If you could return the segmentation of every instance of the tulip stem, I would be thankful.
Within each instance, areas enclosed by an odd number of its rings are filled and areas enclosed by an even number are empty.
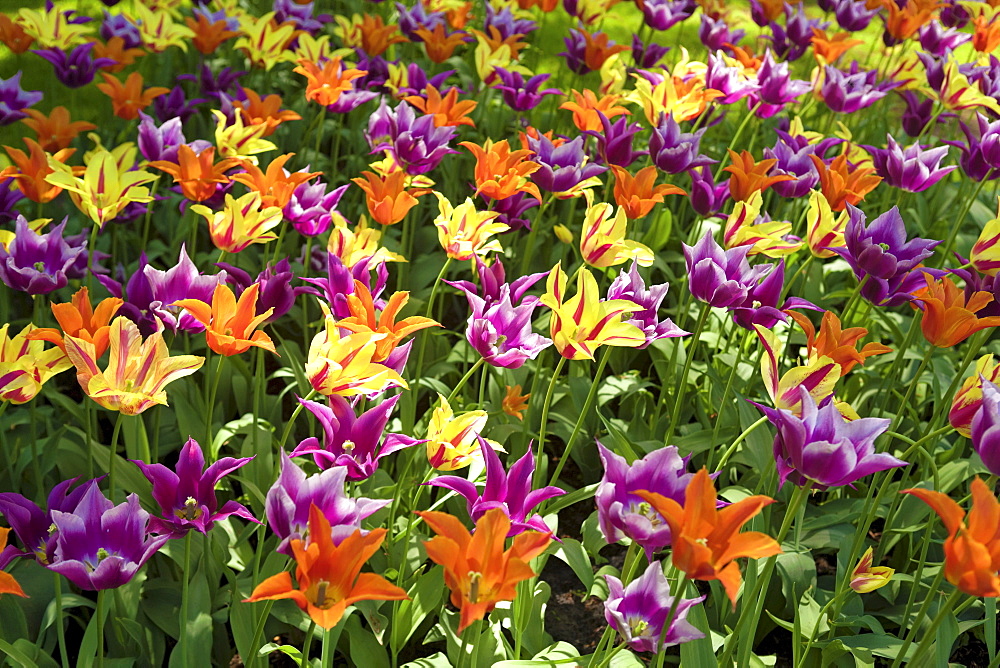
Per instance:
[[[98,590],[96,610],[97,620],[97,645],[96,664],[98,668],[104,668],[104,662],[105,647],[104,636],[105,595],[107,590],[102,589]]]
[[[123,417],[123,413],[119,412],[118,413],[113,432],[109,453],[109,497],[112,503],[115,504],[116,480],[116,470],[115,461],[117,453],[117,448]]]
[[[279,450],[283,449],[293,427],[295,420],[304,407],[300,401],[293,411],[292,415],[286,423],[281,439],[278,445]],[[308,393],[304,399],[309,400],[316,395],[316,391],[313,389]]]
[[[326,629],[323,636],[321,668],[332,668],[333,664],[333,658],[334,648],[336,644],[336,640],[332,636],[333,628],[329,629]]]
[[[997,651],[997,635],[996,630],[997,610],[996,597],[984,597],[985,617],[985,632],[988,654],[991,662],[996,659]]]
[[[206,397],[207,401],[206,410],[206,439],[203,445],[203,451],[211,451],[211,447],[214,439],[213,420],[213,412],[219,385],[222,373],[222,367],[224,356],[220,354],[217,357],[217,361],[214,374],[211,379],[211,385],[208,393]]]
[[[459,392],[476,371],[485,363],[485,358],[480,357],[459,381],[447,398],[449,404],[455,399]]]
[[[956,588],[945,602],[940,607],[937,614],[932,621],[929,628],[924,631],[924,636],[910,662],[911,665],[921,665],[919,661],[927,651],[932,643],[936,640],[936,632],[941,623],[946,616],[951,614],[953,608],[958,599],[962,594],[961,590]],[[905,644],[904,647],[896,658],[897,663],[906,650]],[[915,624],[914,628],[920,625]],[[932,597],[928,596],[928,600]]]
[[[305,668],[310,665],[309,656],[312,639],[316,626],[315,620],[311,620],[310,625],[305,635],[300,664],[301,668]]]
[[[542,408],[541,419],[539,430],[539,436],[536,456],[535,475],[541,476],[543,458],[547,423],[550,406],[555,386],[567,359],[561,355],[554,370],[547,389]]]
[[[952,228],[946,241],[941,255],[943,264],[949,262],[948,257],[951,252],[957,237],[958,232],[961,226],[981,192],[988,178],[992,175],[994,170],[990,170],[984,178],[980,181],[970,197],[966,199],[965,205],[961,213]]]
[[[573,430],[566,444],[564,454],[560,457],[555,470],[549,481],[549,485],[555,485],[569,457],[577,436],[581,430],[584,420],[593,407],[601,379],[613,347],[606,346],[601,357],[583,408],[578,417]]]
[[[457,668],[464,668],[465,662],[470,636],[475,636],[476,641],[473,646],[473,653],[480,643],[478,642],[482,620],[477,619],[472,626],[466,629],[462,634],[462,643],[458,659]],[[476,663],[476,658],[473,659],[472,668],[477,668]]]
[[[184,538],[183,576],[182,585],[182,595],[179,625],[179,648],[182,666],[189,666],[188,657],[188,635],[186,631],[189,615],[189,589],[192,536],[192,531],[189,529]]]
[[[728,402],[733,382],[751,334],[751,330],[745,330],[740,342],[735,361],[734,361],[727,380],[720,405],[717,413],[713,432],[708,451],[706,468],[712,470],[713,457],[717,443],[719,431],[722,423],[724,412]]]
[[[63,668],[68,668],[69,665],[65,634],[61,576],[57,573],[53,572],[55,588],[56,622],[57,635],[61,658],[61,664]]]
[[[656,668],[663,668],[665,659],[666,651],[664,644],[670,628],[676,618],[676,614],[687,588],[687,582],[686,573],[678,568],[676,584],[672,591],[673,603],[663,626],[660,632],[658,644],[655,649],[657,650],[657,657]]]
[[[665,444],[670,444],[679,423],[679,413],[684,394],[684,390],[692,363],[699,344],[700,338],[712,308],[708,303],[704,304],[691,340],[681,375],[675,389],[674,402],[670,418],[669,426],[664,440]],[[681,346],[679,340],[676,345]]]
[[[764,595],[775,567],[777,555],[768,558],[763,571],[749,597],[745,598],[749,605],[744,605],[729,640],[719,661],[719,666],[729,666],[736,646],[740,645],[740,657],[736,664],[741,666],[750,665],[749,656],[752,650],[754,638],[764,602]],[[788,532],[801,504],[805,503],[813,484],[811,480],[805,485],[796,489],[786,508],[782,523],[775,540],[780,546]],[[743,628],[746,623],[750,625],[747,629]],[[746,640],[737,644],[737,639]]]
[[[414,378],[410,386],[410,393],[406,395],[406,400],[404,404],[404,411],[403,422],[404,430],[412,429],[415,421],[416,404],[419,398],[419,392],[417,387],[424,369],[423,365],[425,356],[428,337],[425,335],[420,337],[420,344],[418,348],[417,364],[414,368]],[[453,259],[449,256],[445,261],[431,288],[431,292],[428,299],[425,317],[433,319],[433,311],[439,287],[449,268]]]

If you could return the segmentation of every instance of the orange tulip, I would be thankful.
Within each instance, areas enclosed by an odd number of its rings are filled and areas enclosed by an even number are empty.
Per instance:
[[[351,180],[365,191],[367,208],[374,221],[384,225],[390,225],[400,222],[417,203],[417,198],[429,191],[422,189],[406,189],[407,174],[401,170],[396,170],[383,177],[368,171],[362,171],[362,176]]]
[[[945,348],[952,347],[963,341],[974,333],[983,329],[1000,325],[1000,316],[977,318],[976,313],[986,307],[994,298],[992,294],[986,291],[975,292],[967,301],[964,292],[950,278],[946,277],[936,280],[926,275],[927,286],[913,293],[914,297],[923,304],[923,316],[921,320],[921,329],[927,341],[935,346]]]
[[[851,38],[851,32],[841,32],[828,37],[824,30],[815,27],[811,28],[813,34],[812,41],[814,57],[820,65],[832,64],[851,48],[864,43],[863,40]]]
[[[868,334],[868,329],[861,327],[852,327],[842,331],[840,318],[831,311],[826,311],[823,315],[818,337],[811,321],[803,314],[788,310],[786,312],[803,330],[806,335],[809,361],[815,361],[822,357],[827,357],[840,366],[840,376],[846,375],[856,364],[863,364],[868,357],[891,352],[892,349],[880,343],[870,342],[864,345],[859,352],[856,347],[858,341]]]
[[[409,292],[403,291],[396,292],[391,296],[380,314],[376,316],[373,298],[369,290],[362,282],[354,280],[354,293],[347,296],[347,303],[351,316],[337,321],[337,326],[355,333],[368,332],[385,335],[376,342],[376,351],[371,362],[383,363],[404,338],[424,328],[442,325],[431,319],[420,316],[411,316],[396,322],[396,317],[409,300]]]
[[[271,316],[274,308],[269,308],[258,315],[256,308],[260,284],[254,283],[244,290],[237,301],[233,290],[224,284],[217,285],[214,291],[211,304],[195,299],[184,299],[174,302],[171,306],[184,308],[206,328],[206,338],[209,348],[218,354],[226,356],[241,354],[253,346],[277,354],[273,342],[264,331],[253,331]]]
[[[979,15],[973,19],[973,25],[975,29],[973,34],[971,43],[976,51],[984,54],[993,52],[1000,43],[1000,25],[996,21],[996,15],[988,21],[985,15]]]
[[[48,183],[46,178],[55,172],[49,164],[49,156],[38,143],[25,136],[24,141],[29,150],[29,156],[19,149],[3,146],[14,164],[0,171],[0,180],[8,178],[14,179],[19,190],[27,197],[36,203],[47,203],[56,197],[64,188]],[[66,148],[57,152],[51,157],[58,161],[63,163],[75,153],[75,149]]]
[[[198,15],[196,19],[192,17],[186,17],[185,22],[194,34],[192,42],[197,50],[205,55],[211,54],[224,42],[239,35],[238,31],[228,30],[226,21],[222,20],[212,22],[204,15]]]
[[[523,420],[523,411],[527,410],[528,406],[528,401],[531,396],[531,393],[521,395],[522,389],[521,385],[515,385],[513,386],[506,386],[505,394],[501,403],[501,407],[504,413],[519,420]]]
[[[0,594],[12,594],[23,597],[28,597],[13,577],[8,573],[0,571]],[[0,551],[3,551],[7,544],[10,528],[0,528]]]
[[[10,18],[5,14],[0,13],[0,41],[4,44],[15,54],[23,53],[29,49],[34,41],[34,38],[25,31],[23,24]]]
[[[774,499],[764,496],[751,496],[720,509],[716,508],[717,494],[707,469],[703,468],[691,478],[687,488],[684,507],[668,497],[642,490],[635,493],[651,505],[664,519],[671,528],[672,563],[686,573],[688,578],[707,581],[720,580],[735,609],[736,599],[742,580],[739,568],[734,560],[741,557],[760,558],[779,554],[782,550],[774,539],[761,532],[738,533],[741,527]]]
[[[65,353],[65,343],[62,336],[67,335],[93,343],[97,357],[102,356],[109,346],[110,321],[124,302],[121,298],[110,297],[99,302],[96,309],[92,309],[88,288],[84,286],[74,294],[68,303],[51,303],[51,310],[61,329],[49,328],[39,328],[32,331],[27,336],[27,340],[43,340],[54,344]]]
[[[937,0],[909,0],[903,7],[894,0],[883,0],[883,4],[889,14],[885,19],[885,31],[899,42],[911,38],[919,28],[929,23],[934,17],[936,10],[941,3]]]
[[[170,92],[170,88],[158,87],[143,88],[143,76],[138,72],[132,72],[127,78],[124,84],[117,78],[109,74],[101,72],[102,77],[106,83],[97,84],[97,88],[107,95],[111,100],[115,115],[125,120],[135,120],[138,116],[138,112],[151,104],[154,99]]]
[[[378,56],[385,52],[392,44],[407,42],[407,38],[399,34],[399,27],[395,24],[386,24],[381,16],[368,14],[359,15],[355,13],[352,17],[340,16],[336,18],[339,27],[336,31],[341,37],[345,46],[359,48],[370,57]]]
[[[42,148],[46,151],[53,152],[67,148],[73,139],[82,131],[94,130],[98,127],[90,122],[78,121],[71,122],[69,112],[64,106],[56,106],[48,116],[34,109],[27,109],[23,111],[30,117],[22,120],[24,124],[34,131]]]
[[[723,170],[732,173],[729,183],[729,187],[733,200],[739,202],[748,200],[754,192],[762,192],[775,183],[796,180],[796,177],[789,175],[781,175],[767,176],[777,162],[777,159],[763,159],[757,162],[749,151],[744,150],[739,154],[727,148],[732,163]]]
[[[296,154],[288,153],[274,159],[268,166],[265,173],[259,167],[246,159],[240,161],[246,173],[233,175],[232,180],[242,183],[252,190],[260,193],[263,207],[275,207],[282,208],[287,205],[297,187],[320,174],[322,172],[299,172],[285,173],[284,164]]]
[[[852,165],[848,163],[847,158],[848,151],[846,151],[833,160],[828,167],[818,156],[809,155],[819,173],[821,190],[833,211],[843,211],[848,203],[854,205],[861,201],[882,181],[882,177],[875,174],[875,169],[870,163],[866,165]]]
[[[612,56],[623,51],[627,51],[631,48],[626,45],[609,45],[610,38],[608,34],[601,32],[591,33],[582,29],[578,29],[585,41],[584,52],[584,62],[587,68],[592,71],[600,70],[605,61]]]
[[[916,488],[903,490],[902,493],[914,495],[929,505],[941,518],[949,535],[944,543],[945,559],[944,566],[945,578],[960,590],[974,597],[1000,597],[1000,517],[1000,504],[985,482],[977,477],[971,483],[972,507],[966,522],[966,514],[957,503],[945,494],[936,491]]]
[[[293,71],[307,78],[307,83],[305,96],[307,100],[313,100],[324,106],[330,106],[338,101],[342,93],[353,89],[353,80],[364,76],[368,71],[353,69],[343,69],[340,56],[335,56],[324,63],[322,69],[314,63],[304,59],[300,59],[297,66]]]
[[[145,54],[145,50],[141,48],[126,48],[124,39],[120,37],[111,37],[106,43],[96,40],[91,41],[94,45],[91,55],[94,59],[103,58],[111,58],[115,63],[101,67],[100,70],[115,73],[119,72],[135,62],[136,58]]]
[[[432,32],[424,28],[420,28],[415,31],[422,41],[428,57],[431,61],[437,64],[442,63],[451,57],[458,45],[465,43],[468,34],[462,31],[456,31],[446,34],[444,24],[437,24]]]
[[[198,154],[186,144],[179,145],[177,163],[161,160],[150,162],[148,166],[165,172],[174,177],[175,184],[179,182],[183,196],[194,202],[202,202],[216,194],[216,184],[230,182],[229,176],[224,175],[226,171],[240,164],[240,160],[236,158],[224,158],[218,163],[214,163],[215,147],[208,147]]]
[[[263,136],[269,136],[285,121],[301,120],[301,116],[294,111],[280,108],[283,103],[282,97],[275,94],[268,95],[263,99],[254,91],[248,88],[242,88],[243,92],[247,97],[247,101],[233,100],[233,107],[238,109],[247,125],[265,124],[266,126]]]
[[[507,139],[494,143],[490,138],[481,146],[469,141],[459,143],[473,153],[477,161],[474,174],[477,187],[476,194],[484,194],[492,199],[503,200],[519,192],[531,193],[540,203],[542,198],[537,185],[528,180],[528,176],[541,168],[539,164],[528,159],[531,150],[519,150],[511,151]]]
[[[656,166],[650,165],[640,170],[634,177],[625,168],[615,165],[611,165],[615,178],[614,196],[617,204],[625,211],[626,216],[630,219],[642,218],[648,214],[656,203],[664,202],[664,196],[676,194],[686,195],[685,190],[670,184],[654,185],[658,172]]]
[[[458,101],[458,88],[452,87],[442,99],[441,92],[429,83],[425,88],[426,98],[416,95],[407,96],[402,99],[411,104],[425,114],[433,115],[435,127],[467,125],[475,128],[473,120],[467,116],[477,107],[478,103],[472,100],[466,100]]]
[[[337,625],[348,606],[363,600],[403,600],[408,598],[405,591],[387,581],[380,575],[360,572],[363,564],[379,550],[387,530],[379,528],[365,534],[359,529],[336,545],[332,542],[330,522],[313,503],[309,512],[309,541],[291,540],[291,547],[297,565],[296,574],[297,588],[293,587],[290,574],[283,571],[263,581],[244,602],[254,602],[264,600],[291,599],[321,627],[327,630]]]
[[[502,509],[494,508],[487,511],[476,524],[476,530],[472,535],[456,517],[442,512],[428,511],[416,513],[439,535],[424,543],[428,558],[444,567],[446,584],[451,591],[451,603],[460,609],[459,634],[474,621],[482,619],[501,601],[513,601],[517,583],[535,576],[528,562],[543,552],[551,541],[551,534],[534,531],[526,531],[514,537],[512,547],[504,551],[504,544],[510,528],[510,521]]]
[[[571,111],[573,115],[573,122],[580,131],[603,132],[603,125],[597,112],[601,112],[608,120],[620,115],[631,115],[630,111],[623,107],[615,104],[621,99],[621,95],[609,94],[598,99],[592,90],[586,89],[582,93],[572,90],[574,101],[563,103],[559,108]]]

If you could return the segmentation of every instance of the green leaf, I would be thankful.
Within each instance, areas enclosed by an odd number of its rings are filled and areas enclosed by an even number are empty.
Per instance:
[[[0,652],[7,654],[9,658],[17,662],[23,668],[37,668],[37,665],[17,642],[12,645],[0,639]]]
[[[438,652],[427,657],[423,658],[404,664],[401,668],[453,668],[452,664],[442,652]]]
[[[552,499],[545,509],[546,513],[556,513],[560,510],[574,504],[593,497],[600,483],[595,483],[579,489],[562,496],[556,497]]]
[[[390,664],[385,648],[380,644],[373,633],[369,630],[364,628],[357,616],[352,616],[347,620],[346,629],[346,635],[349,641],[349,653],[354,665],[369,668],[387,668]]]
[[[268,655],[276,651],[280,651],[297,663],[301,663],[302,655],[299,649],[290,645],[280,645],[273,643],[268,643],[261,647],[258,653],[261,656]]]
[[[405,645],[427,615],[438,607],[445,589],[444,584],[443,567],[437,566],[421,576],[408,592],[410,599],[402,601],[393,620],[390,636],[390,644],[394,651],[399,652]]]
[[[594,574],[589,555],[581,543],[571,538],[565,538],[552,554],[570,566],[586,590],[590,589],[594,582]]]
[[[716,658],[713,650],[708,619],[702,602],[688,610],[687,621],[705,634],[705,637],[685,643],[680,644],[681,666],[711,666],[716,664]]]
[[[505,660],[494,664],[494,668],[526,668],[540,666],[551,666],[561,664],[578,664],[579,653],[573,645],[563,641],[559,641],[538,653],[530,660]]]
[[[852,652],[857,649],[866,651],[876,656],[893,659],[898,655],[903,645],[903,641],[899,638],[889,635],[867,634],[861,634],[853,636],[846,636],[839,639]],[[910,660],[917,646],[912,643],[904,658],[905,662]]]

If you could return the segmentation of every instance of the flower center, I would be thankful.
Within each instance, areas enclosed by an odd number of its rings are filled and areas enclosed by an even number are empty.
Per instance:
[[[183,508],[177,509],[174,513],[178,518],[188,520],[196,520],[201,515],[201,511],[198,507],[198,503],[195,498],[190,496],[185,500]]]
[[[467,575],[470,582],[468,599],[473,603],[477,603],[479,596],[479,590],[482,574],[474,571],[469,571]]]
[[[345,440],[342,445],[344,452],[348,455],[352,455],[354,450],[356,446],[355,442],[352,440]]]

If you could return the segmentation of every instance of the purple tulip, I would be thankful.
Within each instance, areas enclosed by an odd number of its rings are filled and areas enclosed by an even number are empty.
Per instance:
[[[848,262],[858,280],[862,282],[861,295],[876,306],[897,306],[912,300],[912,292],[925,284],[924,273],[936,273],[929,269],[916,269],[917,265],[933,254],[933,249],[942,242],[918,238],[907,241],[905,225],[896,207],[876,218],[871,224],[866,226],[866,216],[860,209],[848,204],[849,219],[845,231],[845,247],[831,248]]]
[[[0,182],[0,223],[17,219],[18,213],[16,205],[25,198],[24,194],[15,186],[15,182],[12,178],[4,181]]]
[[[398,13],[398,22],[401,33],[413,42],[419,42],[422,38],[415,32],[419,29],[423,28],[431,32],[439,25],[446,26],[445,12],[428,12],[423,3],[416,3],[410,8],[397,1],[396,6]]]
[[[214,98],[218,100],[222,94],[237,95],[242,94],[242,88],[239,79],[248,72],[233,70],[228,67],[223,67],[216,76],[208,64],[202,63],[197,75],[189,74],[182,74],[177,77],[181,80],[189,80],[198,84],[201,94]]]
[[[154,113],[161,123],[165,123],[173,119],[180,119],[184,124],[199,111],[197,106],[207,101],[202,98],[196,98],[188,99],[183,89],[179,85],[173,87],[169,93],[155,98],[153,102]],[[225,97],[225,93],[219,93],[219,98]],[[227,117],[231,116],[227,112]]]
[[[383,101],[379,108],[369,119],[369,129],[367,134],[372,152],[387,150],[408,174],[415,176],[424,174],[434,169],[448,153],[458,153],[449,147],[449,142],[456,136],[455,129],[447,126],[435,127],[433,115],[424,115],[418,118],[410,105],[404,101],[399,104],[395,110],[390,110]]]
[[[181,118],[173,118],[163,123],[158,128],[153,118],[140,111],[140,122],[138,130],[138,147],[144,158],[150,161],[163,160],[176,163],[179,147],[188,143],[183,133]]]
[[[300,4],[292,0],[274,0],[273,7],[275,14],[274,20],[279,24],[286,22],[292,22],[296,28],[315,36],[322,30],[324,25],[332,22],[333,18],[329,13],[313,16],[314,2]]]
[[[647,287],[638,270],[638,263],[634,261],[628,271],[622,270],[617,278],[612,282],[607,295],[607,300],[623,299],[631,301],[642,307],[640,311],[633,312],[627,322],[643,331],[646,337],[646,343],[637,347],[641,349],[659,339],[685,336],[690,333],[679,328],[668,318],[660,318],[658,312],[669,288],[667,283]]]
[[[508,538],[526,531],[552,532],[538,513],[531,514],[532,509],[544,501],[566,493],[553,485],[532,491],[532,479],[535,468],[534,456],[530,445],[524,456],[511,465],[509,472],[505,471],[497,453],[484,438],[477,437],[484,458],[486,471],[486,483],[482,492],[469,480],[456,476],[438,476],[426,484],[452,490],[465,497],[470,518],[475,522],[489,510],[496,508],[502,509],[511,522]]]
[[[939,20],[946,26],[952,28],[961,29],[965,27],[971,18],[967,10],[956,0],[946,0],[943,7],[940,9]]]
[[[728,23],[722,18],[714,19],[703,12],[699,29],[699,39],[711,54],[721,49],[727,44],[738,44],[745,35],[745,31],[739,29],[731,31]]]
[[[1000,316],[1000,281],[994,276],[982,274],[972,269],[957,268],[949,271],[964,280],[964,294],[967,302],[976,292],[985,291],[995,296],[993,300],[976,313],[978,318],[994,316]],[[955,253],[960,265],[968,265],[970,261],[959,254]]]
[[[689,280],[689,287],[694,297],[714,307],[723,308],[732,308],[740,306],[746,301],[750,292],[771,269],[772,265],[758,265],[751,268],[747,260],[750,245],[742,245],[725,251],[714,239],[709,230],[694,247],[683,244],[685,258]]]
[[[519,277],[509,284],[506,283],[506,272],[502,261],[498,258],[489,266],[477,256],[475,260],[477,273],[481,287],[478,291],[474,284],[468,281],[443,281],[446,283],[465,292],[468,297],[476,297],[483,307],[489,306],[502,300],[506,294],[514,304],[521,303],[529,303],[537,301],[538,297],[524,294],[536,283],[547,276],[549,272],[540,272]]]
[[[277,480],[267,493],[265,501],[265,511],[269,527],[281,540],[275,551],[292,556],[290,545],[292,540],[305,540],[308,534],[308,517],[310,505],[315,504],[331,523],[333,540],[336,545],[359,528],[362,520],[389,504],[389,500],[376,500],[365,498],[351,498],[345,495],[345,484],[349,470],[342,466],[336,466],[309,477],[282,450],[281,457],[281,469]]]
[[[819,174],[810,156],[824,157],[828,149],[842,141],[837,138],[827,138],[816,144],[812,144],[802,135],[793,136],[777,129],[778,139],[773,148],[764,148],[764,157],[778,161],[771,171],[771,175],[793,175],[796,180],[779,182],[772,185],[772,189],[782,197],[795,199],[806,196],[811,189],[819,182]]]
[[[260,523],[243,505],[231,499],[219,509],[215,488],[222,478],[248,463],[253,457],[236,459],[227,457],[218,460],[206,469],[204,456],[201,447],[192,437],[181,448],[175,472],[160,463],[148,464],[135,460],[130,460],[139,467],[143,474],[152,484],[152,496],[160,506],[162,517],[152,517],[149,523],[149,531],[168,535],[173,538],[184,536],[192,528],[204,534],[212,529],[215,522],[234,515],[253,522]]]
[[[656,30],[665,31],[691,17],[698,6],[696,0],[645,0],[642,4],[642,11],[646,25]]]
[[[700,129],[693,133],[681,132],[680,127],[671,114],[661,114],[658,125],[654,128],[649,140],[649,150],[652,161],[661,170],[671,174],[676,174],[687,170],[711,164],[717,162],[704,155],[699,154],[700,141],[707,128]]]
[[[500,10],[495,9],[492,4],[486,2],[483,29],[484,34],[492,34],[491,27],[495,28],[500,38],[504,40],[516,35],[526,36],[537,28],[537,23],[525,18],[517,19],[510,7],[504,7]]]
[[[772,35],[765,37],[771,41],[771,47],[776,57],[787,62],[792,62],[799,59],[811,45],[813,36],[812,28],[825,30],[829,23],[815,19],[809,19],[802,4],[798,4],[793,7],[786,3],[784,9],[786,20],[784,26],[773,21],[768,25]]]
[[[899,82],[877,82],[877,71],[861,71],[855,60],[848,72],[843,72],[837,68],[829,65],[824,68],[825,76],[820,91],[823,100],[832,111],[839,113],[853,113],[870,106],[887,95],[888,91],[898,86]]]
[[[944,143],[958,147],[962,152],[959,162],[964,174],[978,182],[985,180],[993,180],[1000,176],[1000,120],[990,122],[985,116],[977,112],[976,116],[978,123],[978,138],[964,121],[960,121],[960,125],[967,139],[966,143],[946,139]]]
[[[755,114],[761,118],[769,118],[783,110],[786,105],[797,100],[802,95],[813,88],[809,81],[791,79],[788,63],[776,61],[770,48],[765,53],[762,64],[757,73],[759,89],[749,97],[748,102],[751,106],[759,105]]]
[[[596,111],[602,124],[603,132],[587,130],[581,134],[595,137],[597,146],[597,150],[604,164],[628,167],[641,156],[648,154],[648,151],[643,150],[637,151],[633,149],[635,135],[642,131],[642,127],[637,123],[629,123],[628,117],[623,115],[611,123],[602,112]]]
[[[956,29],[945,27],[939,20],[933,20],[919,28],[919,41],[922,48],[931,55],[941,58],[946,56],[949,51],[953,51],[963,44],[971,40],[971,35],[960,32]]]
[[[492,211],[501,213],[494,221],[507,224],[510,232],[520,229],[531,230],[531,223],[525,216],[525,212],[540,205],[539,201],[532,195],[524,192],[519,192],[502,200],[494,200],[483,194],[479,194]]]
[[[36,104],[43,99],[43,94],[38,91],[27,91],[21,88],[22,71],[18,71],[14,76],[6,80],[0,78],[0,126],[9,125],[28,116],[22,110]]]
[[[68,54],[65,50],[56,48],[33,50],[31,51],[52,64],[56,78],[64,85],[69,88],[79,88],[92,82],[98,70],[104,67],[114,65],[118,62],[113,59],[104,57],[95,59],[90,55],[94,47],[93,41],[77,45]]]
[[[784,312],[790,309],[798,309],[823,310],[806,300],[798,297],[787,297],[783,303],[779,303],[784,289],[785,266],[783,260],[758,283],[750,288],[743,305],[732,308],[731,311],[734,322],[745,329],[753,331],[755,325],[760,325],[768,329],[772,328],[778,321],[787,322],[788,317]]]
[[[832,400],[828,400],[819,408],[806,387],[800,387],[802,417],[788,410],[771,408],[755,404],[777,428],[773,449],[781,486],[789,479],[800,487],[811,481],[818,490],[854,484],[857,480],[874,473],[908,464],[886,453],[875,453],[874,440],[889,428],[890,420],[877,418],[861,418],[848,422],[841,414]]]
[[[41,564],[46,565],[52,560],[55,547],[55,533],[50,531],[52,524],[51,511],[72,512],[89,489],[97,485],[98,480],[89,480],[70,491],[70,487],[80,478],[74,478],[59,483],[52,488],[47,499],[47,510],[43,510],[30,500],[20,494],[12,492],[0,493],[0,511],[21,543],[22,549],[8,544],[0,554],[0,569],[4,569],[17,557],[33,558]]]
[[[325,251],[326,263],[326,277],[302,278],[309,285],[305,287],[305,292],[326,300],[334,316],[338,318],[350,317],[351,313],[347,305],[347,296],[354,293],[354,280],[360,280],[373,296],[375,309],[384,309],[385,301],[379,298],[387,284],[388,272],[383,262],[371,267],[369,262],[359,262],[351,269],[346,268],[338,256]],[[373,286],[371,279],[371,268],[376,270],[376,281]]]
[[[128,583],[142,565],[170,539],[169,535],[151,536],[148,527],[150,515],[142,509],[137,494],[130,494],[124,503],[115,506],[95,485],[90,485],[77,506],[70,512],[51,510],[52,525],[55,529],[55,545],[49,569],[64,576],[81,589],[90,590],[114,589]]]
[[[656,67],[661,59],[668,53],[671,47],[658,44],[652,41],[644,44],[638,35],[633,35],[631,54],[636,67],[643,69],[652,69]]]
[[[704,596],[693,599],[679,599],[671,594],[669,583],[663,573],[663,566],[658,560],[650,563],[643,575],[625,586],[618,578],[608,575],[604,576],[609,588],[608,598],[605,602],[605,617],[609,625],[620,634],[626,646],[633,651],[659,653],[668,647],[705,637],[703,633],[686,620],[690,608],[704,600]],[[664,627],[669,617],[672,621],[664,635]]]
[[[868,10],[865,0],[831,0],[832,10],[838,23],[843,30],[850,32],[857,32],[866,29],[874,16],[879,12],[880,8]]]
[[[883,178],[888,185],[910,192],[921,192],[928,189],[958,167],[952,166],[942,168],[939,163],[948,154],[948,146],[943,146],[925,150],[918,143],[902,149],[891,136],[887,134],[887,149],[866,147],[872,156],[876,173]]]
[[[528,137],[528,146],[535,154],[530,158],[540,166],[529,178],[543,190],[555,193],[562,193],[570,191],[585,181],[606,171],[609,167],[593,162],[588,162],[584,149],[585,136],[578,136],[572,140],[563,143],[557,147],[548,137],[540,134],[536,138]]]
[[[68,281],[67,273],[85,250],[85,245],[72,246],[63,236],[66,220],[50,229],[47,233],[39,234],[30,229],[27,220],[19,214],[15,221],[15,236],[6,249],[0,246],[0,280],[9,287],[33,295],[46,294],[65,286]]]
[[[702,216],[709,216],[719,211],[730,197],[729,186],[729,178],[718,184],[714,183],[713,176],[709,167],[705,166],[698,169],[692,169],[688,171],[691,181],[690,201],[694,210]]]
[[[906,108],[903,113],[901,122],[904,130],[910,137],[917,137],[922,135],[933,117],[933,110],[934,100],[927,98],[922,98],[913,91],[898,91],[906,104]]]
[[[520,72],[509,71],[501,67],[496,67],[494,71],[502,83],[494,87],[501,92],[504,102],[512,109],[516,111],[527,111],[536,107],[546,95],[560,94],[562,92],[557,88],[539,89],[552,75],[547,73],[533,76],[526,81]]]
[[[670,544],[671,536],[670,528],[657,511],[634,492],[644,490],[660,494],[683,505],[687,486],[694,474],[686,471],[688,457],[682,458],[674,445],[659,448],[630,464],[622,457],[610,451],[598,441],[597,446],[605,472],[595,494],[599,526],[607,543],[615,543],[627,536],[644,549],[647,559],[651,560],[654,553]]]
[[[721,55],[710,53],[708,57],[708,65],[706,71],[706,87],[722,92],[722,96],[716,99],[716,103],[724,105],[732,104],[739,100],[752,95],[759,91],[758,83],[747,78],[740,69],[729,65]]]
[[[991,474],[1000,476],[1000,388],[980,375],[982,386],[982,402],[971,423],[971,439],[973,447]]]
[[[318,179],[311,183],[305,182],[296,187],[288,203],[283,210],[284,216],[300,234],[309,237],[317,236],[328,232],[333,223],[333,216],[338,215],[337,207],[344,193],[350,185],[343,185],[328,192],[326,182]]]
[[[348,401],[334,394],[329,399],[329,406],[309,400],[299,399],[301,405],[307,408],[319,421],[324,431],[322,446],[316,437],[310,437],[300,442],[290,457],[312,455],[317,466],[323,471],[333,467],[345,467],[349,480],[361,480],[369,478],[376,470],[380,459],[404,448],[425,442],[401,434],[391,433],[385,434],[385,429],[400,395],[392,397],[356,416],[354,409]]]

